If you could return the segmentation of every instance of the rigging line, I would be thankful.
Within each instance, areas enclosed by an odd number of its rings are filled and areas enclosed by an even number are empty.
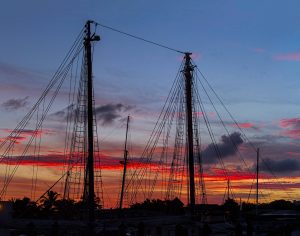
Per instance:
[[[58,75],[59,76],[66,72],[64,70],[68,67],[69,65],[68,66],[58,73],[56,74],[58,74],[55,78],[53,77],[51,81],[47,86],[46,90],[42,93],[41,97],[39,98],[37,102],[26,115],[18,124],[17,126],[10,134],[5,140],[4,142],[0,144],[0,150],[3,145],[5,144],[2,144],[8,141],[6,140],[10,140],[11,141],[6,148],[5,152],[1,156],[0,163],[3,159],[3,157],[5,157],[10,149],[12,148],[14,144],[13,140],[19,136],[22,132],[24,128],[29,122],[35,111],[36,111],[40,104],[45,98],[51,89],[56,83],[59,79]],[[73,58],[69,64],[73,63],[74,58],[78,55],[76,53]],[[78,52],[79,51],[83,48],[78,48]]]
[[[60,89],[66,77],[71,65],[76,57],[77,57],[77,54],[75,54],[73,58],[64,71],[65,74],[62,75],[62,78],[57,87],[55,91],[53,96],[49,102],[45,111],[42,115],[41,119],[37,125],[36,129],[35,129],[33,134],[27,144],[21,156],[18,158],[17,163],[9,177],[8,177],[6,183],[5,181],[4,186],[2,189],[0,193],[0,196],[3,196],[4,192],[5,193],[8,186],[15,174],[18,168],[29,148],[29,147],[36,136],[37,134],[38,129],[41,127],[44,120],[45,119],[48,112]],[[81,50],[79,47],[79,51],[78,54]]]
[[[159,43],[157,43],[153,41],[148,40],[138,36],[133,35],[117,29],[101,24],[97,22],[94,22],[96,26],[98,26],[97,25],[102,27],[113,31],[136,39],[150,44],[155,45],[162,48],[167,49],[171,51],[177,52],[178,53],[185,54],[185,52],[169,47]]]
[[[14,129],[9,135],[0,145],[0,150],[10,139],[10,141],[16,138],[21,134],[23,128],[27,125],[33,114],[36,110],[37,108],[54,85],[55,85],[61,74],[62,73],[61,68],[64,68],[65,65],[67,60],[71,57],[72,52],[75,50],[76,46],[77,45],[79,41],[80,40],[77,40],[78,42],[74,42],[77,43],[77,44],[72,45],[72,46],[67,55],[59,67],[60,68],[56,71],[51,80],[48,84],[40,97],[36,103],[31,109],[25,116],[17,125]],[[13,144],[10,142],[10,143],[6,149],[6,150],[11,148]],[[2,161],[3,157],[3,155],[1,155],[0,163]]]
[[[240,126],[231,113],[225,105],[221,98],[220,97],[215,91],[204,75],[199,69],[200,68],[196,67],[198,71],[209,87],[215,95],[223,107],[229,115],[234,122],[235,124],[243,135],[250,145],[256,152],[257,148],[249,139],[246,135],[244,131],[242,130]],[[272,170],[271,168],[266,165],[271,174],[276,178],[278,178]],[[263,158],[262,159],[264,162]]]
[[[63,169],[62,167],[62,174],[67,168],[68,159],[67,157],[69,154],[69,150],[71,139],[72,123],[74,115],[74,104],[76,92],[77,85],[78,71],[79,62],[80,56],[78,56],[76,61],[76,65],[74,78],[74,82],[72,85],[73,77],[73,64],[72,66],[70,78],[70,84],[69,82],[70,89],[68,98],[69,102],[67,108],[67,123],[65,133],[65,138],[64,157],[64,163],[65,165]],[[62,188],[62,192],[64,192],[63,198],[65,199],[66,192],[65,191],[65,187],[62,182],[61,186]]]
[[[148,164],[151,160],[156,148],[158,142],[165,127],[167,122],[170,120],[170,116],[172,115],[172,111],[174,104],[175,106],[174,100],[179,90],[175,88],[173,91],[172,96],[170,100],[166,110],[164,111],[164,115],[162,119],[158,129],[155,134],[155,139],[152,143],[152,148],[151,146],[150,151],[148,150],[149,155],[147,159]],[[152,184],[151,189],[153,189],[155,184],[156,183]],[[162,164],[162,160],[160,158],[159,164]],[[152,194],[153,190],[151,190],[150,192],[150,196]],[[157,171],[156,173],[155,180],[157,177]],[[149,182],[149,186],[150,188],[150,184]],[[150,168],[151,170],[151,165]],[[148,187],[147,190],[149,189]],[[150,183],[150,180],[149,181]]]
[[[239,156],[249,171],[250,169],[247,164],[245,160],[242,156],[238,148],[237,144],[233,141],[227,128],[226,127],[225,123],[224,122],[221,117],[221,116],[212,100],[208,93],[203,84],[197,75],[196,73],[196,76],[201,85],[201,86],[208,98],[216,113],[219,119],[220,120],[223,127],[228,135],[228,137],[229,137],[232,144],[239,154]]]
[[[69,168],[62,176],[47,189],[48,190],[44,192],[35,202],[35,203],[39,203],[37,202],[44,197],[51,189],[65,177],[65,175],[69,174],[67,173],[80,161],[78,161],[75,163],[70,167]]]
[[[278,177],[276,176],[271,168],[267,162],[264,158],[260,158],[262,159],[262,161],[267,168],[270,172],[275,178],[276,179],[278,179]],[[281,188],[284,192],[286,192],[286,193],[291,200],[291,195],[286,191],[285,191],[285,190],[282,183],[278,181],[279,184]]]
[[[118,131],[123,128],[126,127],[126,120],[121,120],[121,122],[119,123],[120,124],[111,129],[111,131],[106,135],[99,140],[99,142],[103,142],[105,141],[111,136],[117,132],[115,131]]]
[[[255,180],[256,179],[253,179],[251,185],[249,193],[247,199],[247,203],[249,203],[249,201],[252,191]]]
[[[156,133],[159,128],[161,120],[163,119],[162,117],[164,116],[164,112],[166,109],[168,103],[172,96],[173,92],[172,90],[177,86],[178,80],[179,75],[182,67],[183,66],[183,62],[181,62],[181,65],[178,71],[174,81],[169,92],[168,96],[165,102],[161,112],[156,122],[153,130],[152,131],[149,139],[139,161],[139,166],[142,166],[145,159],[146,159],[146,155],[152,143],[154,142],[153,139],[155,139]],[[138,180],[137,179],[138,182],[142,181],[140,180],[141,178],[139,177],[142,170],[141,170],[137,168],[133,173],[126,186],[126,190],[129,189],[129,185],[135,182],[136,180],[134,180],[135,176]],[[137,188],[134,190],[137,191]],[[137,193],[133,193],[134,195]]]
[[[178,98],[178,93],[179,95],[181,91],[179,90],[176,92],[175,90],[175,96],[173,99],[172,104],[170,104],[170,111],[168,112],[168,116],[164,122],[163,130],[159,133],[159,137],[160,136],[162,132],[166,133],[163,139],[163,149],[161,155],[160,154],[159,166],[163,166],[161,168],[162,174],[163,176],[164,174],[164,166],[165,164],[163,163],[164,155],[168,155],[168,148],[169,136],[171,129],[171,128],[175,114],[176,106],[176,101]],[[158,178],[158,172],[160,171],[156,171],[153,183],[150,191],[148,194],[150,197],[149,197],[150,199],[152,195]],[[162,180],[164,178],[162,175]]]
[[[33,150],[34,161],[37,163],[39,162],[40,155],[41,143],[42,127],[39,129],[37,129],[37,137],[35,137],[34,144],[34,152]],[[31,199],[34,198],[35,198],[35,194],[37,181],[38,173],[38,164],[34,164],[33,165],[32,181],[31,192]],[[39,115],[39,108],[37,109],[36,120],[36,126],[38,125]],[[39,140],[36,139],[39,138]]]
[[[220,97],[215,91],[204,75],[199,69],[200,68],[196,67],[198,71],[201,75],[203,79],[204,79],[208,86],[212,91],[215,95],[219,101],[220,103],[229,115],[245,138],[249,143],[252,148],[256,151],[257,149],[257,147],[251,142],[242,129],[231,113],[225,105],[221,98]]]
[[[179,75],[181,70],[183,66],[183,61],[177,73],[177,74],[165,103],[153,130],[147,143],[146,147],[143,152],[140,161],[140,167],[143,163],[148,164],[149,164],[152,158],[153,152],[157,143],[162,129],[164,124],[163,120],[165,120],[169,109],[167,105],[171,103],[173,99],[175,87],[179,86],[178,85]],[[149,168],[148,166],[146,167],[141,169],[135,170],[128,182],[127,185],[126,189],[128,189],[131,183],[136,185],[140,187],[139,188],[135,188],[131,196],[131,202],[136,197],[138,189],[140,189],[144,176],[149,172]],[[142,191],[144,195],[145,196],[145,192]],[[134,180],[135,177],[138,180]]]
[[[176,118],[175,134],[174,151],[173,150],[170,172],[169,170],[168,187],[166,193],[166,199],[170,199],[175,197],[176,196],[181,196],[183,177],[182,175],[185,173],[184,168],[185,164],[180,162],[185,158],[182,158],[183,154],[184,132],[184,104],[183,81],[184,81],[181,77],[180,85],[178,89],[178,95],[176,103],[179,104],[176,108],[177,113]],[[180,178],[180,184],[179,186],[175,186],[175,182],[179,181]]]
[[[237,151],[239,155],[239,156],[250,173],[250,169],[239,151],[237,144],[233,141],[228,130],[225,125],[225,124],[220,115],[220,114],[217,109],[211,98],[208,93],[200,79],[196,76],[198,78],[198,82],[199,80],[201,86],[209,100],[215,111],[220,121],[228,136],[229,137],[232,144]],[[253,174],[253,179],[255,176],[255,174]]]
[[[206,83],[213,93],[215,95],[222,106],[226,111],[234,122],[237,127],[243,135],[244,137],[248,142],[252,148],[256,151],[257,148],[256,148],[246,135],[244,131],[241,128],[238,123],[225,105],[220,97],[213,88],[205,77],[203,73],[200,71],[198,67],[196,67],[198,71],[201,75],[203,79],[204,79]],[[244,164],[247,168],[248,170],[250,169],[246,163],[244,159],[240,154],[240,157],[242,160]],[[227,128],[225,128],[225,125],[222,120],[221,120],[219,115],[215,108],[214,108],[218,115],[222,123],[224,128],[227,132],[228,134]],[[199,78],[198,79],[199,81],[205,92],[207,91],[204,88],[204,86]],[[277,178],[275,174],[274,174],[270,171],[275,178]],[[231,140],[230,138],[231,142],[234,142]],[[261,194],[263,194],[262,191]]]
[[[153,134],[150,138],[149,142],[143,152],[142,158],[147,160],[143,163],[149,164],[151,160],[160,137],[167,120],[169,116],[170,112],[169,113],[170,106],[166,106],[167,108],[163,110],[161,114],[165,114],[156,122],[159,123],[158,127],[153,130]],[[149,166],[147,166],[139,171],[139,173],[136,178],[137,178],[137,186],[141,186],[142,183],[145,176],[145,175],[149,177],[148,183],[144,183],[147,185],[151,186],[150,182],[151,182],[150,176],[148,176],[152,173],[150,172],[152,169],[150,164],[150,168]],[[171,104],[173,103],[173,99],[176,89],[172,89],[171,92],[171,98],[168,99],[167,104]],[[146,198],[147,193],[144,191],[150,188],[145,187],[147,188],[144,190],[143,188],[143,193]],[[136,196],[138,187],[133,194]],[[151,190],[148,194],[150,194]],[[152,189],[153,185],[151,188]]]
[[[93,117],[93,123],[95,131],[94,138],[96,139],[94,140],[95,152],[97,153],[97,157],[95,160],[96,166],[98,163],[98,170],[95,171],[95,177],[97,186],[96,189],[98,196],[103,206],[104,206],[104,192],[106,193],[103,183],[102,178],[101,163],[99,141],[100,143],[98,136],[97,117],[97,116],[94,112]],[[93,109],[95,109],[95,98],[94,87],[92,92],[93,96]],[[94,44],[92,45],[94,46]],[[94,47],[92,48],[94,49]]]
[[[202,113],[203,113],[203,117],[205,122],[205,124],[209,133],[209,135],[212,141],[213,147],[218,158],[220,162],[222,168],[224,172],[224,175],[227,180],[229,179],[229,175],[224,163],[223,160],[222,156],[217,143],[213,132],[208,118],[206,113],[205,108],[199,93],[200,92],[196,91],[196,97],[199,103],[200,108]]]

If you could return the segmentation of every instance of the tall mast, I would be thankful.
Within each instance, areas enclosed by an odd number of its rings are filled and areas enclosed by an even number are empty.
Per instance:
[[[227,184],[227,200],[231,199],[230,198],[230,181],[228,177]]]
[[[94,199],[95,195],[94,186],[94,134],[93,130],[94,126],[93,120],[94,116],[93,107],[93,92],[92,69],[92,64],[91,41],[99,41],[100,37],[95,35],[91,36],[91,25],[92,21],[87,21],[86,26],[85,24],[86,30],[86,36],[84,42],[85,49],[86,53],[86,66],[87,66],[86,70],[87,74],[87,137],[88,155],[86,175],[86,186],[85,187],[88,192],[87,196],[87,203],[89,215],[89,221],[92,222],[95,220],[95,204]]]
[[[120,163],[124,165],[123,170],[122,186],[121,191],[120,199],[119,208],[122,209],[123,201],[124,192],[125,184],[126,175],[127,167],[127,161],[128,155],[127,144],[128,132],[130,117],[130,116],[127,117],[127,121],[126,132],[125,139],[124,156],[124,161]]]
[[[193,216],[195,205],[195,192],[194,171],[194,151],[193,136],[194,138],[193,131],[193,117],[192,110],[193,112],[192,105],[193,107],[192,100],[192,86],[193,82],[192,79],[193,79],[192,75],[193,67],[191,64],[191,56],[190,58],[191,53],[186,52],[185,55],[185,62],[184,71],[185,81],[186,109],[187,131],[187,135],[188,145],[187,143],[188,151],[188,155],[189,177],[189,201],[191,213]]]
[[[259,147],[257,150],[257,156],[256,171],[256,216],[258,213],[258,197],[259,191],[258,193],[259,189]]]

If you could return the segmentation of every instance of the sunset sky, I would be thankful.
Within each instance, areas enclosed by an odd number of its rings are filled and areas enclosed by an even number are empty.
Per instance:
[[[231,175],[233,189],[237,196],[246,200],[251,186],[256,155],[249,144],[249,140],[261,150],[261,155],[266,165],[261,166],[261,187],[266,201],[279,198],[298,201],[300,197],[300,107],[300,79],[300,2],[296,0],[254,0],[250,1],[230,0],[144,1],[138,0],[126,1],[66,0],[38,1],[30,0],[24,1],[10,0],[2,3],[0,10],[0,27],[1,31],[0,58],[0,142],[4,140],[32,107],[50,80],[78,34],[88,19],[182,51],[190,51],[194,62],[213,87],[249,139],[241,142],[238,148],[249,168],[245,168],[236,155],[228,156],[223,160]],[[113,206],[117,199],[121,176],[121,165],[118,164],[123,154],[125,131],[125,121],[128,114],[132,117],[130,128],[131,157],[140,157],[173,83],[183,58],[181,54],[136,40],[98,26],[97,31],[101,38],[94,48],[94,81],[100,151],[104,161],[103,171],[105,191],[108,206]],[[43,127],[42,157],[39,169],[40,180],[38,187],[37,197],[57,180],[62,171],[62,157],[64,150],[64,142],[65,124],[59,115],[68,106],[66,90],[69,84],[66,84],[49,113],[50,117]],[[226,182],[217,163],[211,159],[205,161],[204,174],[207,188],[208,202],[221,203],[226,187]],[[7,193],[7,197],[17,197],[30,196],[32,170],[35,160],[28,158],[21,164]],[[16,142],[16,149],[21,150],[29,139],[30,130],[25,130]],[[227,114],[223,113],[224,120],[231,134],[239,131]],[[226,143],[221,140],[222,135],[229,136],[220,127],[215,133],[217,142],[225,148]],[[207,132],[203,132],[203,153],[208,153],[210,142]],[[207,111],[213,122],[216,118],[215,110],[208,106]],[[2,164],[0,168],[2,174],[8,168]]]

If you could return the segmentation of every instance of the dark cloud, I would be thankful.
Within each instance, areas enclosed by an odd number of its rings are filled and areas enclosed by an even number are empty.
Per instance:
[[[96,107],[95,109],[95,113],[98,123],[99,121],[101,125],[108,125],[112,124],[115,120],[121,118],[123,112],[127,112],[133,108],[132,106],[126,105],[119,103],[117,104],[108,104]],[[63,109],[52,114],[51,113],[51,117],[56,119],[60,121],[67,121],[68,115],[70,111],[74,111],[72,112],[75,113],[77,112],[73,110],[73,105],[71,105]]]
[[[8,111],[18,110],[19,109],[25,107],[28,103],[28,99],[29,97],[28,96],[24,98],[14,99],[10,99],[2,103],[1,106]]]
[[[237,132],[234,132],[228,136],[224,135],[221,138],[221,142],[217,143],[217,147],[220,152],[221,156],[221,158],[224,158],[235,154],[237,151],[238,146],[242,144],[243,142],[242,137],[241,139],[241,134]],[[202,152],[202,156],[205,163],[214,163],[218,161],[218,156],[216,152],[215,145],[213,144],[209,144]]]
[[[294,159],[276,160],[274,160],[267,158],[263,160],[260,165],[260,170],[268,172],[272,172],[280,174],[281,173],[286,173],[295,172],[300,170],[300,162]]]
[[[61,121],[67,121],[68,117],[68,115],[69,115],[75,112],[74,110],[73,112],[73,107],[74,105],[72,104],[70,105],[65,108],[61,110],[51,114],[50,116],[55,119]]]
[[[126,112],[132,109],[132,107],[127,105],[124,105],[120,103],[116,104],[108,104],[101,106],[100,106],[95,109],[95,113],[98,121],[100,121],[102,125],[108,125],[113,123],[116,119],[121,117],[121,113],[124,112]]]

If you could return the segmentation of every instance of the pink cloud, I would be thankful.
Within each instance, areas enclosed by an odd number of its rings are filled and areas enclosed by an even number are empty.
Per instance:
[[[300,139],[300,129],[297,129],[293,130],[288,130],[283,132],[282,134],[289,137],[293,139]]]
[[[293,156],[300,156],[300,153],[296,152],[292,152],[291,151],[287,152],[288,155]]]
[[[279,124],[281,128],[285,128],[294,127],[300,124],[300,118],[289,118],[287,119],[283,119],[279,121]]]
[[[249,122],[247,122],[245,123],[231,124],[230,125],[230,126],[244,128],[244,129],[255,128],[254,124]]]
[[[283,119],[279,121],[279,125],[282,129],[286,129],[282,132],[282,135],[286,136],[293,139],[299,139],[300,137],[300,118],[289,118],[287,119]]]
[[[253,48],[252,51],[258,53],[262,53],[266,51],[264,48]]]
[[[280,61],[300,61],[300,52],[296,52],[294,53],[278,54],[273,57],[273,59]]]

